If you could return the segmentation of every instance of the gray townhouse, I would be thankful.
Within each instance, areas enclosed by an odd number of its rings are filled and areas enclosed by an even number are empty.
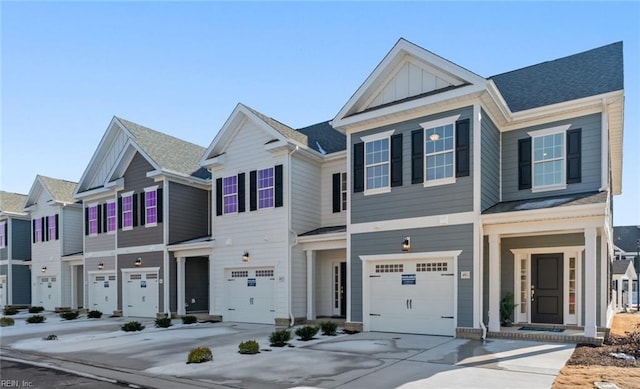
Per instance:
[[[9,305],[26,305],[31,304],[31,272],[28,264],[31,259],[31,246],[30,219],[28,214],[24,210],[24,204],[27,196],[22,194],[0,191],[0,308]]]

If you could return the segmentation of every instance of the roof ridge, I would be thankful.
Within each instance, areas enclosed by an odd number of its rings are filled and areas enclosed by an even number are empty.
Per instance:
[[[114,115],[116,119],[122,122],[127,122],[123,123],[128,130],[132,130],[125,124],[129,123],[142,128],[151,132],[164,136],[172,138],[181,142],[193,145],[201,148],[206,149],[206,147],[200,145],[178,137],[167,133],[162,131],[156,130],[146,126],[118,116]]]
[[[58,181],[65,182],[78,185],[78,182],[65,179],[61,178],[57,178],[40,174],[37,174],[37,177],[53,180]]]

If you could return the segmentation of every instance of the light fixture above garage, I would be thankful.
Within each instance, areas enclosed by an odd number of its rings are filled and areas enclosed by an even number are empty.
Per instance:
[[[249,262],[250,258],[250,255],[248,251],[245,251],[242,257],[243,262]]]
[[[103,270],[104,268],[104,263],[100,262],[102,263],[99,263],[97,267],[99,271],[100,270]]]
[[[405,237],[402,243],[402,251],[409,251],[411,246],[410,243],[410,237]]]
[[[137,258],[134,263],[134,264],[136,267],[140,267],[142,265],[142,261],[141,258]]]
[[[41,270],[44,274],[47,270],[47,267],[45,266],[44,265],[41,269]]]

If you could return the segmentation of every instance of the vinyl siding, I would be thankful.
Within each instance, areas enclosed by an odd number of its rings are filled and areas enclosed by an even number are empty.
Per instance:
[[[502,175],[503,179],[502,188],[502,201],[507,201],[546,197],[561,194],[578,193],[598,190],[601,185],[601,176],[600,172],[601,164],[601,113],[554,122],[520,129],[502,133]],[[530,189],[518,190],[518,140],[529,137],[526,132],[559,126],[571,124],[570,129],[582,128],[582,162],[581,183],[568,184],[566,189],[560,190],[532,193]]]
[[[89,204],[98,203],[105,207],[107,202],[116,199],[114,195],[109,196],[109,197],[96,200],[92,200],[84,203],[84,206],[81,223],[82,230],[81,232],[85,242],[85,253],[92,252],[96,252],[114,250],[116,243],[116,235],[117,231],[114,233],[103,232],[95,236],[84,235],[84,229],[83,225],[84,221],[84,213]],[[117,227],[117,219],[119,210],[116,209],[116,229]],[[116,203],[116,207],[117,209],[117,201]]]
[[[61,295],[60,300],[60,306],[65,307],[71,307],[71,295],[72,291],[71,278],[71,267],[65,262],[60,262],[60,271],[59,275],[60,291]]]
[[[306,275],[307,269],[305,252],[296,246],[297,247],[292,248],[292,260],[291,269],[292,273],[290,278],[292,283],[291,288],[292,312],[295,318],[306,318],[307,296],[307,286]]]
[[[118,256],[116,278],[117,276],[118,288],[118,309],[123,311],[123,290],[122,281],[123,283],[122,269],[127,269],[134,268],[134,261],[138,258],[142,258],[142,265],[139,269],[143,271],[146,268],[159,267],[158,280],[163,279],[164,275],[163,262],[164,256],[164,252],[147,252],[143,253],[123,254]],[[164,292],[163,290],[164,284],[159,282],[158,285],[158,294],[159,298],[158,311],[163,313],[164,309],[163,301],[164,299]]]
[[[500,201],[500,134],[496,126],[491,120],[484,110],[482,110],[481,133],[481,212],[492,206]]]
[[[333,174],[347,172],[346,157],[340,159],[324,163],[321,170],[320,182],[321,200],[320,204],[321,220],[321,227],[335,226],[342,225],[346,225],[346,217],[347,211],[343,211],[335,213],[333,211]],[[351,175],[349,173],[347,179],[350,179]]]
[[[320,178],[321,168],[316,164],[293,153],[291,164],[292,190],[291,209],[292,207],[292,230],[298,234],[304,233],[319,228],[321,220],[321,199]]]
[[[5,248],[0,248],[0,260],[4,260],[8,259],[8,247],[3,247]]]
[[[471,106],[463,109],[445,112],[371,130],[360,132],[351,136],[350,151],[355,143],[360,143],[362,136],[370,135],[390,130],[395,130],[394,134],[403,134],[403,185],[391,188],[391,192],[366,196],[362,193],[351,193],[351,223],[358,223],[455,213],[473,211],[473,147],[470,147],[470,176],[457,178],[455,184],[442,185],[424,188],[422,183],[418,184],[411,184],[411,131],[421,128],[420,123],[460,114],[459,120],[472,118],[473,110]],[[471,146],[473,143],[473,128],[470,132]],[[354,169],[351,165],[350,172]]]
[[[12,259],[29,260],[31,259],[31,229],[30,221],[28,220],[11,219],[12,226],[11,229],[11,251]]]
[[[207,235],[209,230],[209,218],[211,214],[211,210],[209,207],[209,191],[172,182],[169,182],[169,189],[168,197],[169,207],[169,244]]]
[[[61,209],[61,214],[58,225],[62,227],[62,231],[58,234],[63,243],[62,255],[75,254],[83,251],[83,212],[82,208],[76,207],[65,207]]]
[[[451,226],[400,230],[361,234],[352,234],[351,239],[351,278],[351,320],[355,322],[361,322],[363,312],[362,291],[362,281],[363,267],[360,255],[391,254],[396,253],[401,257],[401,249],[400,245],[404,237],[411,236],[411,252],[424,252],[462,250],[457,263],[458,274],[462,271],[473,271],[473,224]],[[469,279],[458,279],[458,296],[457,327],[473,327],[473,278]]]

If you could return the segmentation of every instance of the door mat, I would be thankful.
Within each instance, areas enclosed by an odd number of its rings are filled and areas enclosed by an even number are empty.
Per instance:
[[[519,330],[530,331],[540,331],[549,332],[560,333],[564,331],[564,329],[562,328],[539,327],[524,326],[525,327],[520,327]]]

